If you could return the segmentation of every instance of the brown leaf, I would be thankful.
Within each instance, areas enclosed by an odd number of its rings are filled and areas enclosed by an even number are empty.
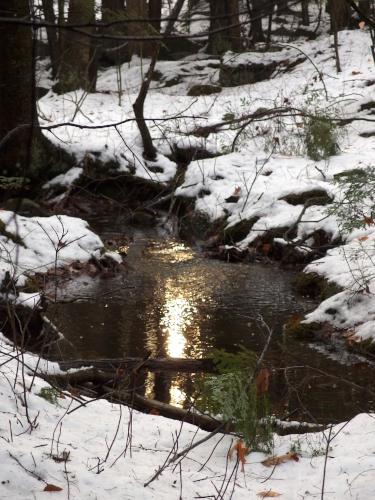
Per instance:
[[[363,222],[365,226],[367,225],[369,226],[374,225],[374,220],[370,217],[364,216],[363,218]]]
[[[272,244],[268,243],[264,243],[262,246],[262,251],[265,256],[268,256],[270,253],[272,249]]]
[[[275,466],[279,465],[288,461],[299,461],[299,457],[297,453],[293,452],[289,452],[284,455],[277,456],[273,456],[269,457],[260,463],[267,467]]]
[[[263,394],[267,392],[268,392],[269,384],[270,373],[268,369],[266,368],[261,368],[258,373],[256,377],[256,383],[257,395]]]
[[[62,491],[62,488],[58,486],[51,484],[46,484],[46,485],[43,491],[50,492],[55,492]]]
[[[368,236],[361,236],[363,237],[359,237],[358,240],[362,242],[363,241],[364,241],[368,240]]]
[[[281,493],[280,493],[270,490],[266,491],[262,491],[258,493],[257,492],[257,496],[262,497],[260,498],[275,497],[281,496]]]
[[[160,411],[159,410],[155,408],[151,408],[151,410],[149,412],[150,415],[160,415]]]
[[[246,463],[246,459],[245,456],[248,452],[249,451],[247,447],[246,448],[242,440],[237,440],[231,448],[228,455],[231,460],[233,457],[233,455],[236,451],[238,459],[241,464],[241,471],[244,472],[244,464]]]

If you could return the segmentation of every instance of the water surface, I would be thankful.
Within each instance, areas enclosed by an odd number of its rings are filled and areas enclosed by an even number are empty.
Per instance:
[[[292,314],[305,312],[314,306],[313,302],[294,296],[291,285],[293,273],[280,270],[273,264],[234,264],[205,258],[201,253],[157,230],[139,230],[101,220],[93,224],[105,241],[123,236],[127,239],[131,238],[127,252],[125,272],[92,279],[84,276],[68,283],[61,292],[61,298],[71,300],[48,312],[70,343],[64,342],[58,355],[64,358],[116,358],[124,356],[143,356],[149,352],[158,357],[203,357],[209,355],[213,348],[222,348],[235,352],[240,344],[261,353],[269,333],[264,323],[275,332],[265,361],[272,371],[270,394],[274,412],[280,417],[322,422],[336,422],[353,416],[360,411],[374,409],[374,403],[366,392],[305,367],[310,366],[365,387],[372,386],[375,370],[361,359],[347,354],[340,349],[330,349],[320,344],[312,345],[284,337],[281,327]],[[174,404],[185,405],[187,397],[194,391],[194,375],[156,373],[147,375],[140,383],[139,392]]]

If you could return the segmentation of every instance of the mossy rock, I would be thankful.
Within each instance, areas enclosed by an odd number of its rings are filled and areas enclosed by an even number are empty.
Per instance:
[[[267,64],[259,63],[239,64],[238,66],[228,65],[223,65],[220,70],[219,79],[222,86],[227,87],[231,87],[248,84],[251,84],[269,79],[276,68],[278,64],[274,61],[272,61]]]
[[[309,206],[316,205],[326,205],[332,202],[332,198],[327,194],[325,190],[314,189],[300,193],[291,193],[279,199],[285,201],[288,203],[295,206],[298,205],[304,205],[309,199],[310,201]]]
[[[3,208],[7,210],[13,211],[21,215],[30,217],[39,216],[49,216],[49,213],[45,210],[36,202],[28,198],[11,198],[3,203]]]
[[[205,240],[208,236],[212,228],[212,224],[208,216],[201,212],[194,211],[190,211],[180,218],[179,232],[179,236],[184,239],[190,240],[192,239]]]
[[[289,335],[301,340],[310,340],[315,338],[316,334],[320,332],[322,325],[317,322],[305,323],[300,320],[297,320],[293,318],[284,325],[284,334]]]
[[[222,91],[222,87],[215,85],[202,84],[198,84],[190,88],[187,95],[190,96],[196,96],[209,95],[217,93],[219,93]]]
[[[343,179],[345,180],[346,178],[350,179],[351,176],[363,176],[364,178],[368,175],[366,171],[362,169],[351,169],[335,174],[332,178],[336,181]]]
[[[342,291],[341,290],[340,287],[334,283],[330,282],[325,278],[315,273],[308,273],[300,272],[296,277],[293,282],[293,286],[297,293],[301,294],[301,295],[313,298],[318,298],[322,301]]]
[[[369,338],[365,339],[358,342],[351,343],[351,344],[347,343],[347,346],[349,350],[354,351],[357,353],[367,355],[375,355],[375,342],[373,339]]]

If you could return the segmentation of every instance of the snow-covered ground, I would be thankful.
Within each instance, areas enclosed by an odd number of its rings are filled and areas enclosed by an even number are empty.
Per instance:
[[[0,343],[0,362],[1,366],[0,389],[1,400],[0,427],[1,446],[0,451],[0,498],[16,500],[43,499],[50,495],[57,498],[75,500],[111,500],[220,498],[247,499],[263,498],[262,492],[277,492],[280,497],[291,500],[320,498],[325,475],[325,500],[372,500],[375,462],[375,420],[373,415],[360,414],[348,423],[339,424],[323,433],[279,437],[275,435],[274,456],[280,456],[289,452],[297,453],[299,460],[293,459],[275,466],[264,466],[265,454],[249,451],[243,471],[240,463],[237,468],[236,453],[230,460],[227,454],[235,442],[234,437],[217,435],[191,451],[181,460],[170,464],[150,486],[144,486],[158,469],[175,455],[171,450],[176,442],[175,452],[179,452],[207,435],[193,426],[166,419],[160,416],[142,414],[119,405],[113,405],[104,400],[94,401],[53,390],[40,378],[33,378],[33,371],[38,366],[38,371],[53,373],[56,365],[38,360],[36,356],[19,354],[1,338]],[[62,489],[48,493],[45,489],[48,484]]]

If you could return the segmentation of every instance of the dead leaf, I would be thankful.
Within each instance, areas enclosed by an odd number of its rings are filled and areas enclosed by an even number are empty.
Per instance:
[[[261,368],[258,373],[256,377],[256,383],[257,395],[266,394],[264,393],[268,392],[269,384],[270,373],[268,369],[266,368]]]
[[[160,411],[159,410],[155,408],[151,408],[151,410],[149,412],[150,415],[160,415]]]
[[[362,31],[364,29],[366,24],[365,21],[360,21],[359,23],[359,27]]]
[[[358,240],[360,241],[364,241],[368,240],[368,236],[361,236],[363,237],[359,237]]]
[[[62,488],[58,486],[51,484],[46,484],[46,485],[43,491],[50,492],[55,492],[62,491]]]
[[[288,461],[299,461],[299,457],[297,453],[293,452],[289,452],[285,454],[278,456],[273,456],[269,457],[260,463],[267,467],[275,466],[279,465]]]
[[[281,496],[281,493],[280,493],[270,490],[266,491],[264,491],[257,493],[257,497],[258,496],[262,498],[272,497],[276,497]]]
[[[241,471],[244,472],[244,465],[246,461],[245,455],[249,452],[248,448],[245,446],[242,440],[237,440],[231,448],[228,455],[231,460],[233,457],[233,455],[236,451],[238,459],[241,464]]]
[[[364,216],[363,218],[363,222],[365,226],[367,225],[369,226],[374,225],[374,220],[370,217]]]
[[[361,71],[353,70],[352,73],[352,75],[357,75],[362,74]]]
[[[272,249],[272,244],[268,243],[264,243],[262,246],[262,250],[264,255],[267,256],[268,256]]]

